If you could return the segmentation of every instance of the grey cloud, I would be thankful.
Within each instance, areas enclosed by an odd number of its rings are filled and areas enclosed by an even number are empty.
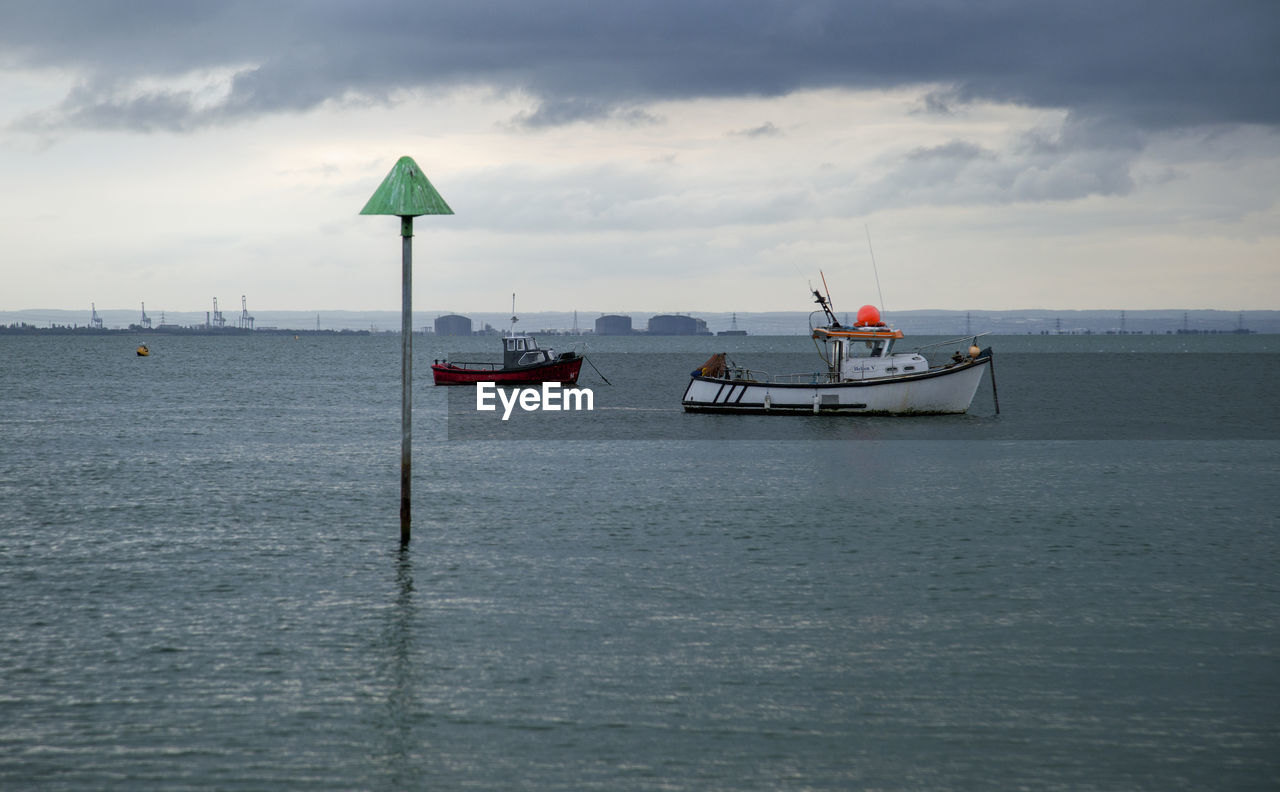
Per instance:
[[[954,115],[956,98],[951,91],[934,91],[927,93],[923,99],[924,105],[923,110],[924,114],[941,115]]]
[[[34,132],[50,132],[65,127],[112,130],[121,129],[148,132],[157,131],[184,132],[199,125],[199,119],[189,112],[194,98],[187,92],[153,92],[146,95],[128,98],[115,96],[109,89],[80,86],[72,90],[64,102],[57,108],[25,117],[15,124],[18,129]]]
[[[812,217],[825,210],[814,206],[807,185],[799,183],[766,192],[725,190],[720,183],[704,183],[674,176],[666,163],[615,163],[604,165],[535,168],[512,166],[473,171],[449,186],[447,196],[457,215],[450,220],[450,228],[526,234],[575,232],[584,233],[639,232],[660,230],[664,233],[709,227],[768,225],[782,221]]]
[[[733,134],[753,138],[781,136],[783,133],[781,129],[771,122],[766,122],[760,126],[732,133]]]
[[[906,160],[917,163],[952,163],[963,164],[971,160],[987,158],[991,160],[995,157],[994,153],[976,144],[964,141],[951,141],[940,146],[916,148],[906,155]]]
[[[206,108],[180,92],[77,91],[39,117],[48,126],[184,130],[271,113],[303,111],[333,100],[383,101],[398,89],[477,84],[527,91],[542,104],[518,121],[532,127],[606,118],[644,120],[642,104],[663,99],[781,94],[806,88],[878,88],[929,82],[950,86],[925,104],[931,112],[949,111],[967,100],[995,100],[1067,109],[1077,118],[1111,119],[1135,128],[1152,130],[1209,124],[1280,124],[1280,99],[1273,87],[1280,81],[1280,6],[1271,0],[1211,3],[1093,0],[1066,3],[959,0],[881,0],[877,2],[678,0],[628,3],[526,2],[303,2],[121,3],[0,1],[0,62],[76,69],[90,86],[126,86],[135,80],[248,63],[222,104]]]
[[[892,171],[867,190],[866,195],[880,208],[920,203],[939,204],[993,204],[1073,200],[1094,195],[1124,195],[1134,188],[1131,166],[1145,144],[1143,137],[1127,129],[1108,132],[1098,124],[1069,117],[1060,130],[1029,131],[1005,151],[990,150],[967,141],[952,141],[944,145],[913,150],[898,160]]]
[[[646,125],[660,122],[659,118],[637,107],[626,107],[595,99],[571,98],[543,100],[534,112],[519,114],[513,119],[518,126],[533,128],[553,127],[579,121],[615,120],[630,125]]]

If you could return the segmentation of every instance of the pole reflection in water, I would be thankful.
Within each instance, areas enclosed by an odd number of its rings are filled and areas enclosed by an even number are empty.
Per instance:
[[[396,599],[390,614],[384,641],[387,650],[386,683],[387,687],[386,726],[382,731],[387,741],[385,753],[386,771],[394,789],[413,788],[423,780],[426,745],[415,736],[414,724],[423,716],[418,701],[418,680],[414,663],[415,647],[413,629],[417,611],[414,601],[414,591],[412,557],[408,545],[401,545],[396,552]]]

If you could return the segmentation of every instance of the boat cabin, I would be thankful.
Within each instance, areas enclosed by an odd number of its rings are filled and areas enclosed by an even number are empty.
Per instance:
[[[543,364],[551,361],[553,356],[552,350],[540,349],[534,338],[527,336],[509,336],[504,339],[504,368],[508,369],[525,367]]]
[[[926,359],[918,353],[893,353],[894,341],[903,338],[903,332],[885,327],[825,327],[813,329],[813,338],[824,341],[828,349],[827,359],[832,369],[832,374],[837,381],[846,381],[913,374],[927,370],[929,365]]]

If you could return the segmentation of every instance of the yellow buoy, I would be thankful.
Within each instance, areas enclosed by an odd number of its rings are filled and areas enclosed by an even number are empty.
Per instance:
[[[137,356],[149,356],[150,352],[148,347],[145,343],[137,347],[136,352]]]

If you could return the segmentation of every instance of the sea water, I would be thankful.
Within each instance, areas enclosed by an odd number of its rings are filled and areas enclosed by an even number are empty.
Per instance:
[[[1273,336],[995,337],[999,415],[986,379],[968,415],[901,419],[685,415],[678,406],[690,370],[719,350],[747,365],[771,355],[814,355],[808,338],[588,338],[585,350],[612,386],[587,366],[579,383],[596,393],[593,412],[513,416],[505,423],[430,385],[430,361],[496,353],[496,339],[415,337],[413,542],[399,547],[400,344],[398,336],[149,336],[153,356],[138,359],[130,336],[0,336],[0,789],[330,789],[721,790],[968,789],[1275,789],[1280,782],[1280,573],[1276,340]]]

